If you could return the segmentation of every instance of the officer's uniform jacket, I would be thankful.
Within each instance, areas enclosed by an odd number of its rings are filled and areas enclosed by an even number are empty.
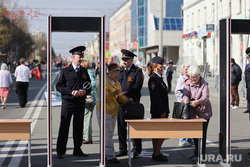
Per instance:
[[[133,98],[134,101],[138,101],[139,103],[141,96],[141,92],[140,92],[143,85],[143,81],[144,79],[143,75],[142,70],[141,68],[137,67],[133,64],[128,72],[126,72],[124,67],[122,67],[118,78],[117,80],[120,82],[122,89],[122,91],[127,91],[128,93],[126,94],[124,94],[130,98]]]
[[[80,66],[78,74],[75,70],[72,65],[71,63],[70,65],[66,67],[63,69],[62,70],[57,83],[56,85],[56,89],[61,93],[62,99],[63,100],[71,101],[72,102],[80,100],[85,100],[86,95],[82,97],[75,97],[72,95],[72,91],[75,90],[79,90],[81,89],[86,91],[86,94],[89,94],[91,91],[91,82],[90,78],[86,69]],[[87,89],[82,87],[85,82],[89,82],[90,83],[90,87]]]
[[[155,73],[153,72],[149,79],[148,84],[148,88],[150,93],[150,97],[151,103],[150,113],[156,115],[160,115],[166,112],[167,116],[169,115],[169,105],[168,92],[168,88],[163,80],[163,78],[159,76]]]

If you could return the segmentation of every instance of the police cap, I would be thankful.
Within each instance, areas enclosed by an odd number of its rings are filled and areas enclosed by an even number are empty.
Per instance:
[[[247,56],[247,58],[250,57],[250,47],[248,47],[245,52],[246,52]]]
[[[78,55],[83,56],[84,54],[84,52],[86,48],[85,46],[78,46],[74,48],[69,51],[71,53],[73,54],[71,55]]]
[[[151,62],[154,63],[160,64],[163,65],[164,61],[164,59],[160,58],[162,57],[157,56],[153,58],[152,58]]]
[[[135,54],[125,49],[123,49],[121,50],[122,54],[122,59],[130,59],[138,56],[135,55]]]

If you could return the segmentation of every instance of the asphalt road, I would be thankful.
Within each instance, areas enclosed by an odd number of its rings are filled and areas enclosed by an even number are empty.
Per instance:
[[[7,104],[6,110],[0,109],[0,118],[5,119],[16,118],[14,119],[29,118],[33,118],[36,120],[32,125],[31,157],[32,167],[43,167],[47,166],[47,105],[44,95],[44,91],[46,90],[46,80],[42,79],[38,81],[34,77],[30,81],[28,100],[28,105],[24,108],[19,108],[17,96],[15,92],[15,88],[11,91]],[[72,155],[73,151],[72,130],[72,125],[70,130],[66,157],[61,160],[57,159],[55,150],[56,146],[56,142],[60,120],[60,106],[52,108],[52,124],[53,166],[58,167],[99,166],[100,150],[99,128],[98,126],[95,111],[93,118],[93,144],[82,145],[82,150],[90,156],[87,158],[76,157]],[[178,146],[179,139],[166,139],[163,144],[162,151],[165,154],[169,154],[169,162],[156,162],[151,159],[152,151],[152,141],[149,139],[143,139],[143,151],[140,158],[136,160],[132,159],[132,165],[136,167],[146,166],[149,167],[154,166],[163,167],[170,166],[168,167],[196,166],[196,164],[190,161],[189,158],[193,152],[194,147],[182,147]],[[249,140],[250,134],[249,127],[250,127],[248,114],[244,114],[243,112],[246,108],[246,101],[241,98],[240,108],[232,111],[231,129],[232,147],[232,154],[237,156],[239,162],[233,162],[231,166],[240,167],[250,166],[250,156],[246,153],[250,152]],[[219,144],[219,109],[218,94],[212,87],[210,90],[210,98],[213,109],[213,116],[210,121],[208,129],[207,154],[216,156],[215,158],[206,163],[206,166],[221,166],[218,160]],[[26,167],[28,163],[28,158],[26,144],[24,141],[0,141],[0,147],[1,151],[0,156],[0,166],[5,167],[9,166],[14,167],[19,166]],[[150,105],[149,93],[147,86],[147,79],[145,79],[142,94],[141,103],[143,103],[145,107],[145,119],[150,117],[149,109]],[[115,167],[117,166],[122,167],[128,166],[128,156],[117,158],[121,160],[120,164],[112,164],[107,161],[106,166]],[[173,108],[173,104],[176,100],[174,93],[169,94],[171,113]],[[117,131],[116,131],[113,139],[115,144],[115,151],[118,151],[119,146],[118,141]],[[173,81],[173,91],[175,87],[175,85]],[[53,76],[57,76],[55,72]]]

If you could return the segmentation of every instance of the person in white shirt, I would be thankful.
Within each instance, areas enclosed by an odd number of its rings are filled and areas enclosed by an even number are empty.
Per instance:
[[[7,100],[7,98],[9,95],[9,88],[10,86],[12,90],[12,87],[13,81],[11,77],[11,73],[8,70],[7,64],[3,63],[2,62],[0,73],[0,94],[2,106],[3,110],[4,109],[6,108],[5,104]]]
[[[32,76],[31,77],[31,73],[28,67],[26,66],[25,65],[25,60],[26,59],[22,58],[20,60],[20,65],[16,68],[14,76],[16,77],[16,92],[18,95],[19,104],[22,108],[26,106],[27,100],[27,96],[29,84],[29,80]]]

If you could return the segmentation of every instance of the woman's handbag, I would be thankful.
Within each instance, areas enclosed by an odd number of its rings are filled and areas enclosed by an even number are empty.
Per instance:
[[[125,103],[127,104],[123,104],[122,110],[123,108],[123,113],[124,119],[143,119],[144,117],[144,108],[143,104],[139,103]]]
[[[190,106],[190,104],[188,103],[178,102],[174,102],[173,113],[172,118],[185,119],[191,119]]]

